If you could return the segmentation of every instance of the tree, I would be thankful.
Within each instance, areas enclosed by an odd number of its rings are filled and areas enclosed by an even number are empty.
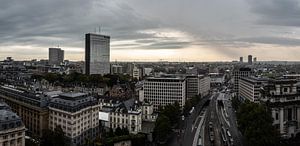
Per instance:
[[[170,121],[168,117],[164,115],[160,115],[157,119],[155,124],[154,133],[154,137],[157,142],[161,142],[166,141],[166,140],[168,136],[171,132],[171,128],[170,124],[171,125]]]
[[[195,96],[191,98],[191,102],[192,106],[196,106],[200,100],[200,96],[196,96],[198,95]]]
[[[237,97],[233,97],[232,100],[232,106],[235,110],[239,110],[238,109],[241,104],[241,103]]]
[[[107,137],[114,137],[115,136],[114,132],[112,128],[110,128],[108,134],[107,132]]]
[[[60,126],[56,126],[54,130],[54,137],[55,135],[54,139],[55,137],[54,144],[55,146],[60,145],[60,146],[64,146],[68,145],[67,142],[67,140],[63,131],[61,127]]]
[[[122,130],[120,127],[117,127],[115,130],[115,135],[119,136],[123,135],[123,131]]]
[[[54,131],[48,129],[44,130],[43,129],[43,133],[41,139],[40,145],[45,146],[67,146],[69,145],[69,141],[67,139],[64,135],[64,133],[61,127],[59,126],[57,126],[54,130]]]
[[[180,106],[178,102],[173,103],[175,104],[170,104],[164,107],[164,108],[161,114],[162,114],[168,117],[171,122],[172,127],[173,126],[177,124],[180,119],[180,113],[181,115]]]
[[[192,106],[191,100],[187,100],[185,103],[184,107],[183,112],[184,115],[188,115],[190,110],[191,110]]]
[[[267,146],[274,145],[278,144],[279,134],[275,127],[272,125],[273,121],[273,119],[270,112],[264,105],[250,102],[246,102],[241,104],[237,113],[238,126],[240,130],[247,140],[249,144],[249,145],[262,146]]]
[[[54,138],[53,131],[47,129],[42,131],[44,132],[43,133],[41,138],[40,145],[47,146],[54,146],[54,145],[53,141],[54,143]]]
[[[28,146],[39,146],[37,145],[39,144],[34,141],[30,139],[25,139],[25,145]]]
[[[123,127],[122,130],[123,135],[129,135],[129,130],[127,128]]]

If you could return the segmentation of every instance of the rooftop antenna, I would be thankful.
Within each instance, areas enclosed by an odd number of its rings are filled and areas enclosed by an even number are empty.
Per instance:
[[[101,26],[99,26],[99,34],[101,34]]]

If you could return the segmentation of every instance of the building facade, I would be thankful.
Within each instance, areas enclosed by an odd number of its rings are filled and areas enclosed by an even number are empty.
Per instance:
[[[245,77],[251,76],[253,73],[252,69],[251,68],[247,68],[244,67],[240,68],[235,68],[233,72],[234,86],[234,93],[235,91],[238,95],[239,94],[238,92],[239,86],[239,82],[240,78]]]
[[[25,127],[21,119],[17,114],[13,112],[7,104],[1,101],[0,102],[0,146],[25,146]]]
[[[211,85],[211,80],[209,76],[200,76],[199,80],[198,84],[199,82],[199,93],[203,98],[203,96],[207,96],[209,94]]]
[[[85,73],[89,75],[92,74],[100,74],[102,75],[111,73],[110,72],[110,36],[108,36],[97,34],[95,34],[89,33],[85,35]]]
[[[201,75],[189,75],[187,76],[186,77],[186,95],[187,99],[190,99],[195,96],[200,95],[203,97],[204,96],[208,95],[210,90],[210,77]]]
[[[70,139],[71,146],[82,145],[85,143],[87,139],[94,140],[99,133],[99,123],[98,114],[100,107],[97,99],[84,93],[75,93],[72,92],[68,93],[64,93],[52,99],[49,105],[49,130],[55,130],[56,126],[60,126],[64,132],[66,136]]]
[[[100,106],[101,104],[100,114],[105,115],[104,118],[100,118],[101,121],[103,126],[107,129],[111,128],[114,130],[119,127],[120,128],[124,128],[128,129],[129,133],[138,134],[136,133],[142,132],[143,123],[144,121],[151,122],[155,122],[156,118],[156,116],[153,112],[153,105],[147,102],[140,102],[132,98],[127,100],[123,101],[117,99],[109,98],[100,98],[99,100]]]
[[[251,65],[252,65],[252,55],[248,55],[248,64]]]
[[[41,94],[27,91],[24,91],[20,89],[18,89],[12,86],[0,86],[0,98],[4,100],[11,108],[13,112],[17,113],[21,118],[28,131],[27,130],[28,135],[33,136],[41,136],[44,129],[48,129],[48,102],[49,98]]]
[[[264,83],[267,83],[268,80],[263,78],[251,77],[242,77],[239,81],[239,93],[240,99],[244,100],[243,101],[247,100],[249,101],[258,103],[260,101],[261,95],[261,88]]]
[[[115,65],[111,65],[111,74],[123,74],[123,66],[114,64]]]
[[[144,94],[144,99],[152,103],[154,107],[155,112],[156,111],[160,108],[158,107],[163,107],[169,104],[173,104],[177,101],[182,108],[185,104],[186,98],[186,79],[182,77],[174,76],[166,76],[164,77],[150,77],[146,78],[143,86]]]
[[[136,66],[134,65],[132,73],[132,77],[139,80],[142,78],[142,70]]]
[[[220,86],[224,84],[225,82],[225,75],[221,73],[210,73],[207,75],[211,78],[210,79],[211,86]]]
[[[64,50],[63,50],[60,48],[49,48],[49,64],[52,65],[59,65],[64,62]]]
[[[300,132],[300,94],[298,90],[297,92],[297,81],[292,79],[280,79],[278,80],[273,80],[269,81],[269,83],[263,87],[262,93],[263,99],[262,97],[261,102],[265,103],[271,110],[273,119],[274,119],[273,123],[280,133],[283,138],[288,138],[293,137],[298,133]]]

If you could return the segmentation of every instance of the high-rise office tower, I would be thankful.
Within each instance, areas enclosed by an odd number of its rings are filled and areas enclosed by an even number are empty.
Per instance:
[[[109,74],[110,72],[110,36],[108,36],[97,34],[93,34],[89,33],[85,35],[85,73],[89,75],[94,74],[102,74],[100,75]]]
[[[59,64],[63,63],[64,59],[64,50],[63,50],[60,48],[49,48],[49,64],[52,65],[61,65]]]
[[[254,57],[253,60],[254,63],[258,62],[257,61],[257,57]]]
[[[240,57],[240,63],[243,63],[243,57]]]
[[[248,64],[250,64],[251,66],[252,62],[252,55],[248,55]]]

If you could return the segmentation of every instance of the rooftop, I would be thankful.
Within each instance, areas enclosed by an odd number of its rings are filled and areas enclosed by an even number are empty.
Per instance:
[[[63,93],[59,95],[61,96],[73,98],[80,97],[88,94],[84,93],[74,92],[69,92],[67,93]]]
[[[3,130],[11,129],[14,128],[19,127],[23,125],[22,122],[21,118],[15,113],[12,111],[11,110],[9,106],[5,103],[4,102],[0,102],[0,131]]]

